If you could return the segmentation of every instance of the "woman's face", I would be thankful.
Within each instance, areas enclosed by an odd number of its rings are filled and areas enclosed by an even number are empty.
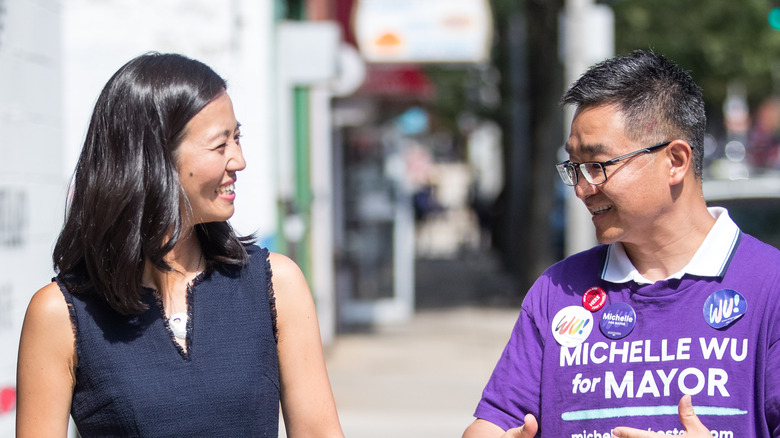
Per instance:
[[[192,209],[192,221],[189,225],[211,222],[225,221],[233,215],[234,208],[236,173],[246,167],[239,140],[240,136],[239,124],[235,117],[231,100],[225,91],[209,103],[188,122],[184,130],[185,135],[176,152],[179,177]]]

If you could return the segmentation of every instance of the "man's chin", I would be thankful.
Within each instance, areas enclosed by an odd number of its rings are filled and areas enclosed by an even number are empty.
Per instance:
[[[618,233],[612,232],[611,233],[609,229],[603,232],[599,232],[597,229],[596,236],[597,241],[601,244],[608,245],[616,242],[620,239]]]

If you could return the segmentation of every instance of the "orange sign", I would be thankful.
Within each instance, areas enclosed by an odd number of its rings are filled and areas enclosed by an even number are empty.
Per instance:
[[[362,56],[369,62],[400,63],[480,63],[488,59],[492,35],[492,18],[488,0],[357,0],[353,14],[353,24],[358,47]]]

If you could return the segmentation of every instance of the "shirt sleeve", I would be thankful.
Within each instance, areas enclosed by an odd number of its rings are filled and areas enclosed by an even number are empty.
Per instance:
[[[508,342],[484,390],[474,416],[497,425],[505,430],[523,425],[523,418],[528,412],[539,418],[543,337],[529,309],[529,301],[527,296]]]

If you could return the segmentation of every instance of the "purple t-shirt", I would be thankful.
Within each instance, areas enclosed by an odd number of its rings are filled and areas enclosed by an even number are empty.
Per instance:
[[[608,247],[602,245],[568,258],[550,267],[529,290],[509,341],[485,389],[475,415],[506,429],[522,425],[525,413],[535,414],[540,426],[539,436],[559,438],[609,438],[613,427],[626,426],[670,434],[683,433],[676,409],[682,395],[691,394],[695,412],[716,437],[780,437],[780,329],[780,251],[743,233],[720,277],[699,277],[690,275],[648,284],[607,282],[601,278]],[[594,286],[606,291],[606,302],[597,311],[584,311],[582,295]]]

